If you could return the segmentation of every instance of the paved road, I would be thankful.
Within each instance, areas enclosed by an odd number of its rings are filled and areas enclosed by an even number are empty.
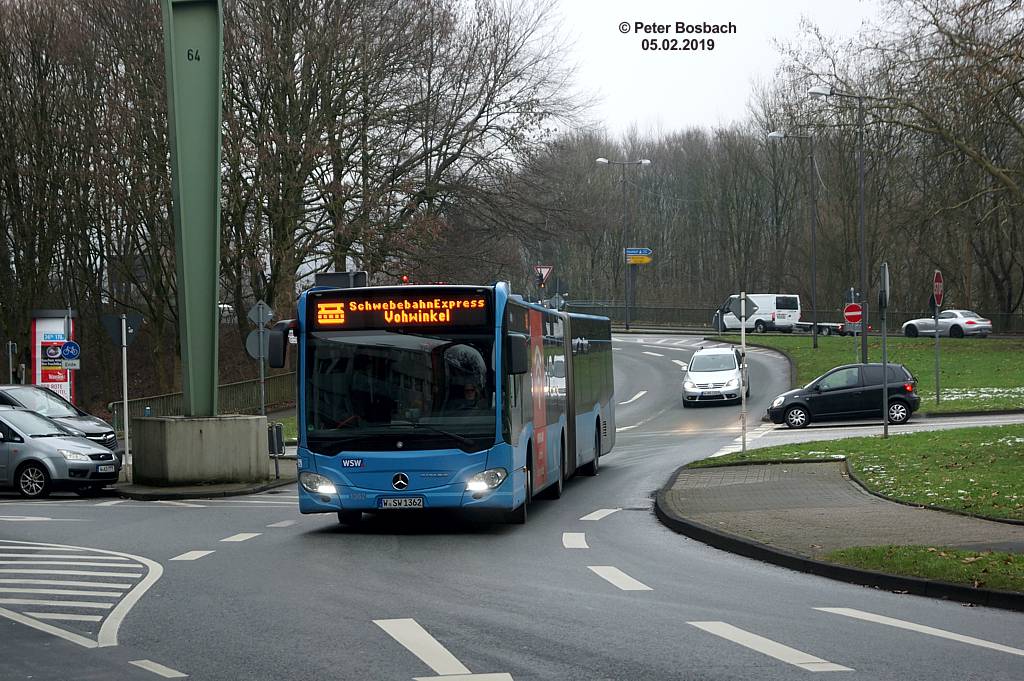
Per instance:
[[[183,674],[195,679],[282,679],[403,680],[415,678],[549,680],[745,680],[804,679],[810,672],[836,673],[850,679],[1024,679],[1024,615],[865,589],[740,558],[679,536],[660,525],[651,513],[651,495],[680,464],[728,447],[740,433],[738,406],[682,409],[678,399],[681,368],[700,342],[689,337],[620,338],[615,345],[619,429],[617,449],[603,461],[600,477],[572,479],[562,500],[536,503],[526,527],[469,524],[447,515],[381,517],[352,530],[340,527],[332,516],[299,516],[293,487],[245,498],[165,503],[63,497],[29,504],[7,495],[0,502],[0,679],[161,679]],[[751,353],[753,431],[772,434],[756,420],[772,398],[787,387],[785,363],[766,352]],[[58,589],[105,595],[62,595]]]

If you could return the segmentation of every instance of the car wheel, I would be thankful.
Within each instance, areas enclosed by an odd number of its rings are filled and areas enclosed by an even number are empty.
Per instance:
[[[919,332],[916,326],[911,324],[904,328],[904,336],[912,338],[919,336]]]
[[[21,467],[16,476],[16,482],[19,493],[26,498],[45,498],[50,494],[51,488],[50,476],[43,465],[35,462],[29,462]]]
[[[758,333],[764,333],[767,331],[767,327],[763,321],[758,320],[755,324],[754,330]]]
[[[786,411],[784,419],[786,424],[789,428],[797,429],[805,427],[809,422],[809,415],[805,408],[798,406],[793,406]]]
[[[952,326],[950,330],[950,336],[954,338],[960,338],[964,337],[964,333],[963,329],[959,326]]]
[[[357,510],[342,510],[337,513],[339,523],[346,525],[353,526],[358,524],[361,522],[362,512]]]
[[[889,414],[889,422],[892,424],[903,424],[910,418],[910,411],[907,405],[901,401],[894,401],[889,404],[888,412]]]

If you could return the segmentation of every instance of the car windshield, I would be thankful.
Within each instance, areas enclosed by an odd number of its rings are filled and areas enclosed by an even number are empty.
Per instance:
[[[68,433],[57,424],[45,417],[29,411],[13,410],[3,412],[0,418],[8,424],[25,435],[32,438],[68,436]]]
[[[7,394],[15,400],[22,406],[45,416],[53,418],[72,417],[79,415],[73,407],[59,397],[47,390],[35,387],[18,387],[6,389]]]
[[[311,333],[307,357],[306,432],[309,449],[329,454],[343,449],[367,450],[464,448],[468,443],[480,450],[494,444],[496,433],[493,357],[494,335],[482,333],[405,333],[374,331],[370,332]]]
[[[736,368],[736,362],[734,354],[698,354],[694,355],[688,367],[689,371],[698,372],[709,372],[730,370]]]

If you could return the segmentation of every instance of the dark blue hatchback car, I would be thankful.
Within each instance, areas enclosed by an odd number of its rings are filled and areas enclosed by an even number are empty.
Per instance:
[[[767,412],[771,421],[777,424],[785,423],[789,428],[801,428],[814,421],[867,418],[882,418],[882,386],[883,365],[879,364],[854,364],[837,367],[812,381],[806,387],[789,391],[775,398]],[[916,392],[917,380],[905,366],[898,364],[889,364],[887,385],[889,404],[888,408],[889,422],[893,424],[905,423],[920,404],[920,398]]]

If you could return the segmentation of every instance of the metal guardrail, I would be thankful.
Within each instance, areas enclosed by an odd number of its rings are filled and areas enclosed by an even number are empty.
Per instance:
[[[249,380],[221,385],[218,389],[218,413],[229,414],[257,414],[260,410],[260,393],[258,380]],[[183,414],[183,393],[172,393],[129,400],[128,411],[131,418],[147,415],[146,408],[150,410],[148,415],[157,416],[177,416]],[[292,372],[266,377],[266,405],[291,403],[296,400],[296,372]],[[122,403],[118,401],[107,405],[112,414],[114,429],[123,433]]]
[[[703,328],[710,330],[716,308],[694,308],[670,306],[631,306],[631,324],[638,326],[649,325],[671,327]],[[978,312],[993,322],[993,334],[1024,333],[1024,312],[1008,314],[1003,313],[989,314],[983,311]],[[620,304],[570,303],[566,307],[567,311],[607,316],[614,322],[624,322],[624,306]],[[887,314],[889,328],[898,331],[900,326],[909,319],[932,317],[929,311],[910,312],[889,310]],[[842,310],[828,310],[820,309],[818,313],[818,321],[822,323],[843,323]],[[812,315],[807,307],[801,311],[801,321],[810,323]],[[877,328],[879,323],[875,311],[871,310],[871,325]]]

